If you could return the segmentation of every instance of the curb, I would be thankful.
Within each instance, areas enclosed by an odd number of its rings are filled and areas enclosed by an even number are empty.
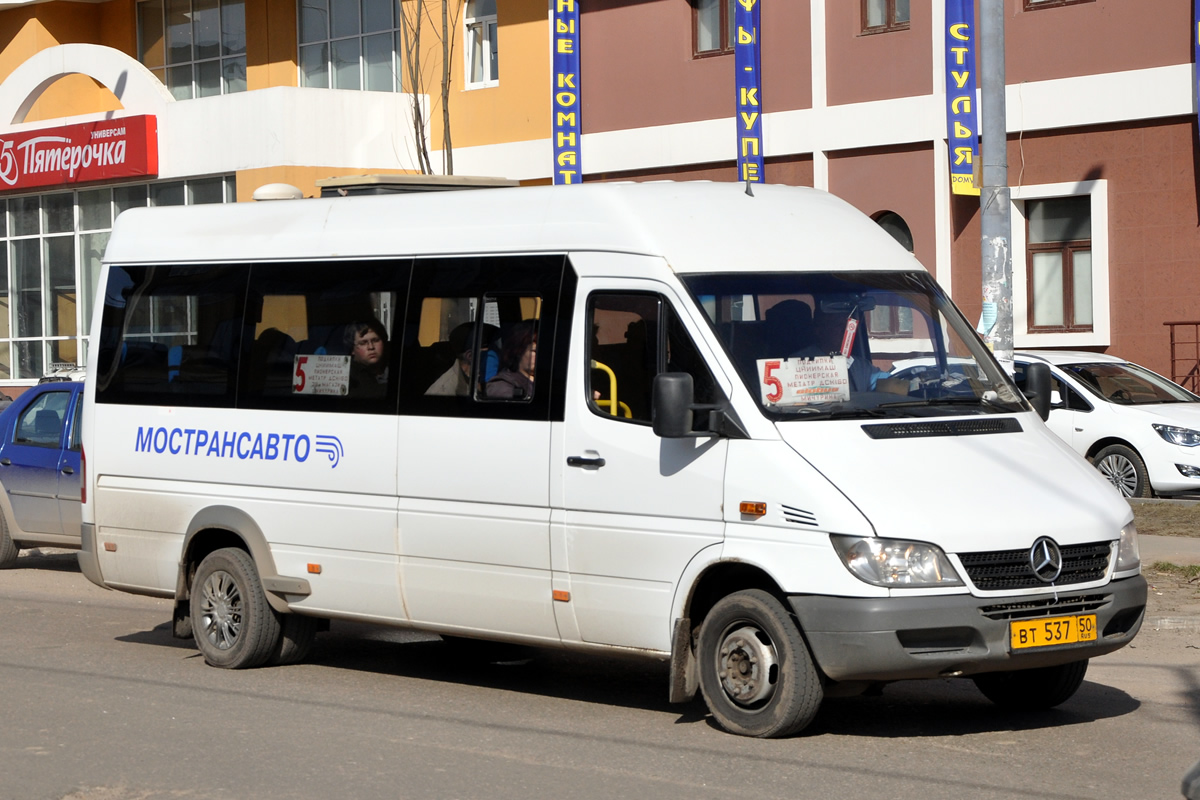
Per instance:
[[[1152,628],[1156,630],[1171,630],[1200,631],[1200,617],[1152,617],[1144,620],[1142,628]]]

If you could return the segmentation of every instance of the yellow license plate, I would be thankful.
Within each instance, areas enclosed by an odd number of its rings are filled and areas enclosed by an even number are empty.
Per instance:
[[[1052,646],[1080,642],[1095,641],[1097,637],[1096,615],[1087,615],[1056,617],[1032,620],[1010,621],[1010,641],[1012,650]]]

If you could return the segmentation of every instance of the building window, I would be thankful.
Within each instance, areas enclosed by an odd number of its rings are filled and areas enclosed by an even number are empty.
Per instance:
[[[465,15],[465,28],[467,85],[493,85],[499,80],[498,65],[498,28],[496,0],[468,0]]]
[[[734,4],[737,0],[693,0],[692,8],[693,14],[694,50],[695,55],[711,55],[732,52],[735,40],[735,13]]]
[[[116,216],[127,208],[161,205],[177,205],[236,201],[233,177],[147,184],[136,184],[0,199],[0,380],[35,381],[58,364],[84,364],[102,257]]]
[[[144,0],[137,5],[138,59],[165,84],[177,100],[246,91],[246,26],[243,0]]]
[[[397,4],[394,0],[298,0],[300,85],[305,87],[394,92],[403,90],[399,67],[399,55],[402,50]]]
[[[861,0],[862,33],[877,33],[910,29],[910,0]]]
[[[1024,0],[1024,11],[1035,10],[1045,8],[1057,7],[1082,3],[1094,2],[1096,0]]]
[[[1093,281],[1090,198],[1086,196],[1069,197],[1027,201],[1026,205],[1029,332],[1068,332],[1091,331],[1093,326]]]

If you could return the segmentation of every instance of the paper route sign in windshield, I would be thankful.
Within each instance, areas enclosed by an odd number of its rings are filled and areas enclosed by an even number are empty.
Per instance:
[[[758,359],[757,364],[760,380],[761,402],[767,406],[789,406],[849,401],[849,384],[848,361],[845,356],[837,355],[831,357],[778,359]]]

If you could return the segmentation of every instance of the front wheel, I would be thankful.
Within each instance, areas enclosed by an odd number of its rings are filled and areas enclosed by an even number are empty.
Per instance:
[[[280,639],[281,627],[278,614],[270,607],[263,590],[254,562],[246,552],[236,547],[217,550],[205,557],[196,571],[191,591],[190,608],[195,640],[207,664],[223,668],[238,669],[260,666],[274,655]]]
[[[1006,672],[980,674],[973,677],[976,686],[990,701],[1008,710],[1044,710],[1058,706],[1072,697],[1081,685],[1086,674],[1088,663],[1087,659],[1056,666]]]
[[[1134,450],[1123,445],[1112,445],[1103,449],[1095,456],[1094,465],[1118,490],[1125,497],[1150,497],[1150,483],[1144,462]]]
[[[797,625],[778,599],[762,590],[747,590],[729,595],[718,602],[701,624],[698,646],[698,660],[700,688],[710,711],[721,726],[732,733],[763,738],[781,737],[800,731],[812,721],[823,698],[821,682]]]

